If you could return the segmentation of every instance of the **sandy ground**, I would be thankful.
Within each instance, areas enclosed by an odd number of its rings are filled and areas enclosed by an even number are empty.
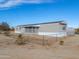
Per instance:
[[[50,46],[47,45],[43,46],[38,44],[30,43],[29,43],[25,45],[18,45],[13,42],[15,42],[15,38],[10,37],[2,35],[0,35],[0,59],[79,59],[79,35],[72,36],[63,38],[64,42],[65,42],[64,45],[60,46],[62,45],[59,45],[59,40],[61,39],[56,40],[58,41],[56,42]]]

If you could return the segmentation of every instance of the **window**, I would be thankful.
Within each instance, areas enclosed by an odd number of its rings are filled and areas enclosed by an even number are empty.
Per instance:
[[[35,32],[35,28],[33,26],[33,34]]]
[[[64,25],[63,30],[66,30],[66,26],[65,27]]]

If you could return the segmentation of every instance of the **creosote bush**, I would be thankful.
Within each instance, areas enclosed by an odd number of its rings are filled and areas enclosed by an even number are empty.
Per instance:
[[[61,45],[65,44],[63,43],[65,42],[61,40],[59,43]]]
[[[9,31],[5,31],[4,34],[6,36],[10,36],[10,32]]]
[[[22,35],[23,34],[19,34],[17,38],[16,42],[18,45],[22,45],[25,44],[25,41]]]

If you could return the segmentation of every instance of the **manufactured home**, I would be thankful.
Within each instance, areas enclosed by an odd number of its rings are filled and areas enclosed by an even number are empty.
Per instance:
[[[60,35],[61,33],[62,36],[67,34],[66,33],[67,23],[66,23],[63,21],[58,21],[54,22],[50,22],[38,23],[34,24],[20,25],[16,26],[15,31],[15,33],[30,34],[34,34],[45,35],[55,36],[53,35],[57,36],[55,35]]]

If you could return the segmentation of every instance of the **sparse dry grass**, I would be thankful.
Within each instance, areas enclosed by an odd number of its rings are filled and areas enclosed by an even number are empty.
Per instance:
[[[56,40],[57,39],[52,37],[46,36],[45,35],[45,40],[49,40],[45,42],[49,43],[49,45],[42,46],[41,44],[43,39],[42,40],[43,36],[35,35],[29,35],[31,36],[27,35],[23,35],[23,38],[26,39],[27,43],[28,44],[22,45],[21,46],[16,44],[15,43],[16,39],[18,35],[19,34],[11,34],[10,36],[6,36],[2,34],[0,34],[0,56],[4,55],[2,56],[4,57],[0,57],[0,59],[79,59],[79,35],[71,36],[72,37],[67,37],[59,38]],[[64,44],[63,45],[59,45],[59,43],[62,39],[64,42]]]

